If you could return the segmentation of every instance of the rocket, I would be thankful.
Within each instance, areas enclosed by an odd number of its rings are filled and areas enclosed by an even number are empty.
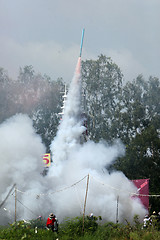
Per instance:
[[[85,29],[83,29],[82,32],[81,42],[80,49],[80,53],[79,57],[81,57],[82,53],[83,41],[84,37],[84,33]]]
[[[82,29],[81,43],[80,48],[80,53],[76,67],[76,71],[74,71],[78,74],[80,74],[81,68],[81,61],[82,49],[83,45],[84,33],[85,29]],[[78,77],[77,80],[78,82]]]
[[[83,45],[84,33],[85,29],[82,29],[81,43],[80,48],[80,53],[76,67],[76,72],[75,70],[76,74],[78,74],[80,77],[81,65],[81,61],[82,49]],[[62,116],[64,115],[65,106],[66,106],[67,95],[66,84],[65,86],[65,91],[62,93],[64,93],[63,98],[63,106],[60,108],[62,108],[62,112],[61,113],[57,113]],[[76,77],[74,78],[76,83],[78,83],[78,79],[80,78]]]

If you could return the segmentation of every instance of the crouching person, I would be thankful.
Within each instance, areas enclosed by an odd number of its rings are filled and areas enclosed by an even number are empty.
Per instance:
[[[54,232],[58,232],[58,221],[56,217],[53,213],[51,213],[48,218],[47,221],[46,226],[48,230],[50,229]]]

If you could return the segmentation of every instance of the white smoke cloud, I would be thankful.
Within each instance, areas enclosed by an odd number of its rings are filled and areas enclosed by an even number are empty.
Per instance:
[[[42,156],[45,152],[45,148],[42,143],[40,137],[36,135],[31,121],[27,115],[16,115],[0,125],[0,162],[1,166],[0,171],[0,202],[2,202],[13,184],[17,183],[17,219],[32,219],[41,215],[45,218],[51,212],[55,213],[60,221],[67,217],[73,217],[83,214],[84,202],[86,191],[86,180],[89,173],[89,183],[86,210],[86,214],[92,212],[97,216],[101,215],[103,220],[112,221],[116,221],[117,200],[119,197],[118,218],[122,223],[126,219],[131,222],[135,214],[139,214],[142,219],[146,212],[141,203],[137,200],[131,198],[131,193],[136,192],[134,185],[125,176],[122,172],[114,172],[110,174],[106,169],[118,157],[124,155],[124,147],[120,141],[116,141],[112,146],[108,145],[105,141],[97,143],[89,140],[81,145],[80,138],[84,130],[80,116],[80,102],[81,98],[80,89],[80,67],[81,59],[79,58],[74,76],[69,91],[64,115],[59,127],[57,134],[51,145],[51,149],[53,158],[53,162],[46,177],[39,174],[43,171]],[[0,224],[10,221],[14,221],[14,195],[11,194],[1,209]]]
[[[42,156],[45,152],[45,149],[43,145],[39,136],[35,134],[31,119],[30,120],[28,116],[19,114],[7,120],[7,121],[0,125],[0,172],[0,203],[4,199],[12,185],[16,183],[18,188],[24,191],[36,189],[36,192],[43,187],[39,186],[43,183],[43,179],[40,174],[43,170],[42,160]],[[5,205],[8,210],[5,214],[10,210],[10,216],[13,220],[14,212],[14,199],[12,194]],[[5,217],[0,219],[0,223],[5,222]],[[1,216],[4,214],[3,209],[4,208],[0,208]],[[30,205],[35,206],[31,202]]]

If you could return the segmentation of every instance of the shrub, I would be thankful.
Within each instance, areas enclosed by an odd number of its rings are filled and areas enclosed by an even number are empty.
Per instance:
[[[71,219],[66,219],[63,223],[62,222],[59,228],[59,233],[63,235],[66,235],[72,237],[69,239],[74,239],[75,234],[76,235],[81,236],[83,235],[83,217],[76,217]],[[92,233],[96,231],[98,227],[97,221],[96,223],[97,218],[95,218],[92,220],[91,220],[86,217],[85,216],[84,223],[84,233]]]

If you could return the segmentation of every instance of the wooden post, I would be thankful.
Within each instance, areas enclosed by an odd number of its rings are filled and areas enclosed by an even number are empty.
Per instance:
[[[83,217],[83,221],[82,234],[84,231],[84,225],[85,211],[87,198],[88,189],[89,181],[89,173],[87,179],[87,184],[85,198],[84,206]]]
[[[16,209],[17,205],[16,207],[17,198],[16,200],[17,196],[17,189],[15,185],[15,225],[16,223]]]
[[[117,196],[117,205],[116,218],[116,223],[118,223],[118,209],[119,211],[118,207],[119,201],[119,196]]]

